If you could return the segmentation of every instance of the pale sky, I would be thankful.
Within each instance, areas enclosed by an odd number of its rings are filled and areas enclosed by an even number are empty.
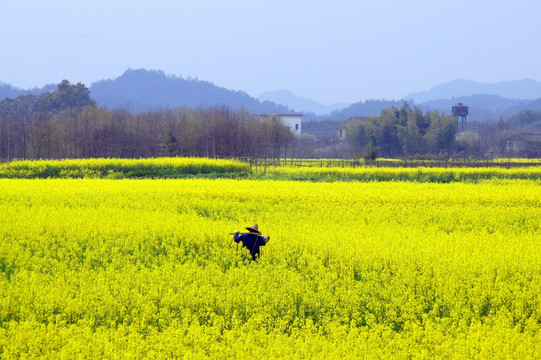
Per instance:
[[[410,93],[427,90],[436,85],[459,78],[489,83],[529,78],[541,82],[541,1],[537,0],[406,0],[349,1],[291,0],[178,0],[126,1],[104,0],[2,0],[0,8],[0,81],[26,89],[66,79],[73,83],[82,82],[89,86],[97,80],[119,77],[127,68],[163,70],[167,74],[209,81],[226,88],[244,91],[255,97],[266,91],[287,89],[298,95],[324,103],[343,102],[350,103],[368,99],[399,99]]]

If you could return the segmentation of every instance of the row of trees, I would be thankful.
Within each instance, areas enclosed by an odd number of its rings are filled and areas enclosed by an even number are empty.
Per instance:
[[[509,140],[515,140],[517,149],[533,137],[529,133],[520,138],[512,128],[527,125],[531,127],[540,123],[541,113],[523,112],[507,121],[487,125],[469,124],[472,131],[457,133],[457,122],[452,116],[444,116],[436,112],[424,112],[405,103],[399,108],[392,106],[382,110],[379,117],[353,118],[341,125],[331,121],[306,124],[305,128],[314,134],[320,129],[325,140],[317,141],[315,136],[305,135],[295,138],[288,127],[284,126],[278,117],[267,116],[257,120],[244,109],[234,110],[226,106],[166,109],[134,114],[124,109],[109,110],[97,107],[86,86],[80,83],[72,84],[65,80],[57,86],[56,91],[35,95],[26,95],[0,101],[0,162],[14,159],[120,157],[125,158],[169,156],[240,157],[268,158],[289,157],[409,157],[416,155],[449,155],[456,153],[478,156],[485,154],[506,155]],[[345,143],[331,135],[337,126],[344,126],[346,137]],[[536,147],[529,155],[540,153]]]
[[[346,131],[346,140],[360,153],[364,153],[369,157],[373,157],[377,154],[386,157],[405,157],[417,154],[449,154],[455,151],[455,141],[457,129],[456,120],[451,116],[442,116],[437,112],[428,112],[424,114],[417,108],[411,108],[405,102],[400,109],[393,106],[383,110],[380,116],[363,119],[353,119],[345,123]]]
[[[25,159],[31,157],[34,142],[41,142],[40,136],[52,137],[42,131],[48,119],[72,108],[95,107],[96,103],[90,97],[90,93],[87,87],[80,83],[73,85],[64,79],[57,87],[55,92],[45,92],[38,96],[32,94],[20,96],[14,99],[6,98],[0,102],[0,159],[20,158]]]
[[[123,109],[109,110],[98,108],[89,95],[88,89],[80,83],[73,85],[64,80],[55,92],[42,94],[38,97],[33,95],[21,96],[15,99],[6,99],[0,102],[0,160],[8,161],[14,159],[118,157],[128,158],[135,157],[180,156],[233,157],[279,157],[292,150],[294,138],[289,129],[276,118],[270,117],[262,121],[257,121],[245,110],[235,111],[225,105],[192,110],[184,108],[160,110],[134,115]]]

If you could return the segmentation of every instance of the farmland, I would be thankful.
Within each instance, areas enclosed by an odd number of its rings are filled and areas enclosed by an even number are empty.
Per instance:
[[[0,179],[0,358],[36,357],[67,358],[293,358],[541,358],[541,183],[524,170],[518,178],[492,176],[436,182],[425,179],[400,181],[299,181],[259,179],[233,167],[242,174],[241,179],[71,179]],[[228,234],[256,222],[271,239],[258,262],[249,262],[246,250],[236,248]]]
[[[515,159],[512,164],[531,165],[507,167],[494,165],[505,164],[502,159],[492,161],[489,167],[478,166],[474,162],[475,167],[459,166],[460,162],[454,162],[452,167],[433,167],[430,161],[426,162],[427,166],[411,167],[396,167],[397,160],[385,159],[378,162],[381,166],[374,166],[362,164],[358,167],[344,166],[344,161],[321,160],[315,161],[298,160],[294,161],[279,161],[277,166],[274,161],[255,162],[244,162],[233,160],[219,160],[204,158],[172,158],[134,159],[95,159],[16,161],[7,163],[0,163],[0,178],[27,179],[63,178],[68,179],[93,178],[118,179],[148,179],[165,178],[170,179],[193,178],[223,178],[269,180],[332,181],[360,181],[364,182],[385,181],[438,182],[442,183],[459,182],[473,182],[489,179],[518,179],[541,180],[541,164],[538,160],[524,159]],[[338,163],[342,166],[327,166]],[[321,166],[313,165],[320,162]]]

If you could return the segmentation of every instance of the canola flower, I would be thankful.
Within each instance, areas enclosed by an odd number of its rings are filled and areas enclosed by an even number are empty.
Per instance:
[[[479,167],[474,168],[462,167],[451,167],[447,168],[429,167],[357,167],[353,168],[341,167],[289,167],[274,167],[258,168],[258,174],[264,177],[298,180],[354,181],[404,181],[427,182],[439,182],[446,183],[453,182],[476,181],[490,179],[524,179],[537,180],[541,179],[541,167],[515,167],[511,168]]]
[[[508,162],[527,163],[541,163],[541,159],[539,158],[514,158],[508,157],[510,158],[497,158],[492,161],[494,162],[503,163]]]
[[[60,160],[17,161],[0,164],[0,178],[22,178],[26,179],[43,178],[65,178],[69,179],[90,178],[122,179],[167,178],[247,178],[265,180],[336,181],[361,181],[365,182],[386,181],[438,182],[442,183],[457,182],[473,182],[489,179],[524,179],[537,180],[541,179],[541,166],[532,160],[533,166],[513,167],[509,168],[501,167],[409,167],[363,166],[357,167],[335,166],[336,162],[328,159],[318,161],[322,164],[330,164],[331,166],[314,166],[314,162],[302,162],[305,160],[293,160],[294,165],[287,162],[277,162],[276,165],[262,166],[231,159],[187,158],[128,159],[82,159]],[[383,159],[383,163],[389,163],[391,159]]]
[[[195,359],[264,358],[540,358],[541,350],[541,182],[525,180],[494,180],[475,183],[357,182],[316,182],[187,179],[183,180],[126,180],[84,179],[8,180],[0,180],[0,358],[191,358]],[[228,233],[256,221],[272,239],[258,262],[248,262],[246,253],[231,246]]]
[[[188,158],[172,157],[167,158],[125,159],[112,159],[108,158],[86,159],[40,160],[24,160],[0,164],[0,178],[25,178],[29,179],[38,178],[109,178],[113,179],[126,178],[167,178],[184,177],[188,175],[225,174],[233,174],[238,177],[247,174],[249,170],[249,165],[236,160],[200,158]]]

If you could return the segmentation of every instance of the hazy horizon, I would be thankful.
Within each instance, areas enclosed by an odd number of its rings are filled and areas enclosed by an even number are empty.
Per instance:
[[[126,1],[81,3],[64,0],[45,2],[34,0],[7,0],[0,15],[0,29],[5,35],[0,41],[3,55],[0,59],[0,81],[25,89],[56,83],[64,79],[89,85],[96,81],[116,78],[129,68],[157,70],[177,76],[198,78],[228,89],[241,90],[256,98],[264,92],[286,89],[299,96],[325,104],[352,103],[368,99],[400,99],[409,94],[428,90],[435,85],[461,78],[484,83],[491,83],[524,79],[541,80],[541,48],[537,44],[541,3],[530,1],[507,2],[482,0],[474,3],[461,0],[440,2],[415,0],[406,3],[395,0],[385,0],[375,3],[307,1],[260,3],[238,0],[228,1],[172,2]]]

